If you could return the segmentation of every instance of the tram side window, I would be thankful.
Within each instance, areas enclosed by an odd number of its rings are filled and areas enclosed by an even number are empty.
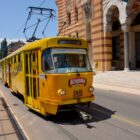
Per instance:
[[[16,56],[14,56],[14,63],[16,63]]]
[[[0,79],[2,79],[2,63],[0,63]]]
[[[0,63],[0,73],[2,70],[2,63]]]
[[[18,54],[18,62],[20,62],[20,54]]]
[[[13,57],[11,57],[11,65],[13,65],[14,61]]]
[[[33,59],[32,59],[34,63],[35,61],[35,56],[36,58],[35,53],[33,53]]]
[[[51,56],[51,52],[50,49],[48,49],[45,51],[44,52],[42,56],[42,67],[43,71],[48,71],[53,69],[53,65]]]
[[[18,54],[18,65],[17,70],[20,72],[22,69],[22,63],[21,58],[21,54]]]
[[[12,58],[10,58],[10,64],[12,64]]]
[[[25,58],[26,66],[26,73],[29,74],[29,68],[28,61],[29,55],[27,54],[25,54]]]
[[[11,57],[11,72],[13,68],[13,57]]]

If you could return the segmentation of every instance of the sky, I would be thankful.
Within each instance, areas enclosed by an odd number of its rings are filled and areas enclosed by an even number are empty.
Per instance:
[[[51,8],[55,10],[56,11],[55,15],[56,17],[50,20],[50,21],[45,32],[45,36],[47,37],[56,36],[57,32],[57,8],[55,2],[55,0],[1,0],[0,7],[0,39],[1,41],[4,37],[5,38],[8,40],[13,40],[26,39],[23,33],[23,28],[24,30],[25,25],[28,15],[29,11],[28,7],[38,7],[40,6],[44,8]],[[44,20],[43,22],[39,24],[39,27],[36,33],[36,37],[40,38],[44,37],[42,35],[43,28],[44,29],[47,22],[47,20]],[[29,21],[27,25],[27,27],[37,22],[38,19],[44,19],[45,15],[43,18],[43,16],[33,15]],[[35,28],[35,26],[32,27],[25,31],[28,38],[31,37]]]

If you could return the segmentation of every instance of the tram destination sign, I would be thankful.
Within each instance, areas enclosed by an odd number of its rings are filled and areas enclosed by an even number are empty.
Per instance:
[[[86,79],[84,78],[73,78],[69,80],[69,85],[71,86],[75,85],[84,84],[85,86],[86,82]]]
[[[62,40],[58,40],[58,44],[67,44],[78,45],[82,45],[82,42],[79,40],[72,40],[60,39]]]

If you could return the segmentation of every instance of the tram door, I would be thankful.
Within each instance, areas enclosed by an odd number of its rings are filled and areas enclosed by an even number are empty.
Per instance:
[[[4,81],[4,60],[2,63],[2,78]]]
[[[8,82],[10,88],[11,86],[11,59],[9,59],[7,63],[8,69]]]
[[[26,52],[25,55],[25,63],[26,79],[26,98],[27,96],[26,101],[27,99],[26,103],[30,106],[31,106],[36,109],[40,109],[40,105],[38,99],[37,101],[39,94],[39,81],[38,72],[39,74],[38,69],[38,52],[36,51],[28,51],[30,52]]]

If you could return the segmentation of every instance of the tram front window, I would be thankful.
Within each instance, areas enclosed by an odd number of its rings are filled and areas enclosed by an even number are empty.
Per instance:
[[[49,72],[50,70],[50,72],[54,69],[51,55],[51,49],[46,49],[48,50],[45,50],[42,56],[42,68],[44,72]]]
[[[87,56],[87,53],[85,49],[52,49],[52,56],[55,69],[56,73],[60,73],[77,72],[83,72],[92,71],[91,64],[90,66],[89,60]]]
[[[50,73],[61,73],[78,72],[83,72],[92,71],[91,65],[90,65],[86,50],[84,49],[51,49],[50,56],[51,54],[51,62],[52,62],[50,67],[52,68],[47,70],[45,67],[45,62],[42,63],[44,63],[44,67],[45,71],[48,71]],[[42,60],[44,61],[48,61],[46,56],[46,58]],[[53,67],[52,65],[53,63]]]

